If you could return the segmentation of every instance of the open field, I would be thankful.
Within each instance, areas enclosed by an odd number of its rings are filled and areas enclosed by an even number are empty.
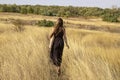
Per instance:
[[[38,26],[26,25],[23,27],[25,28],[23,31],[19,32],[15,30],[15,26],[11,23],[6,23],[2,20],[0,23],[0,79],[3,80],[120,80],[120,34],[118,33],[105,32],[101,31],[89,30],[73,28],[66,27],[67,34],[68,38],[68,42],[70,46],[70,49],[67,49],[65,45],[64,50],[63,57],[62,70],[62,74],[58,79],[55,73],[54,66],[50,63],[49,56],[49,51],[48,46],[49,42],[48,37],[51,31],[51,28],[39,27]],[[26,20],[40,20],[45,18],[56,21],[57,17],[46,17],[35,15],[30,15],[12,14],[7,14],[0,13],[0,18],[6,18],[4,19],[12,18]],[[89,25],[96,22],[96,20],[94,21],[92,20],[91,22],[86,20],[82,19],[78,22],[79,19],[76,18],[76,20],[72,19],[64,19],[70,23],[75,24],[81,23],[90,24]],[[103,22],[99,19],[97,19],[98,23],[100,22],[101,25],[106,25],[115,28],[120,26],[120,24],[116,23],[110,23]],[[100,25],[96,23],[95,25]],[[103,27],[105,26],[100,26]]]
[[[94,18],[96,17],[86,19],[82,17],[78,18],[63,18],[65,22],[72,23],[72,24],[76,24],[91,25],[104,27],[107,26],[111,27],[112,26],[116,27],[120,27],[120,23],[111,23],[102,21],[100,18]],[[17,13],[4,13],[0,13],[0,19],[6,19],[7,17],[7,19],[11,18],[15,19],[30,20],[38,20],[45,19],[53,21],[57,21],[55,20],[59,17],[56,17],[44,16],[29,14],[25,15]],[[14,16],[12,15],[14,14]]]
[[[77,18],[62,18],[64,19],[64,23],[66,24],[65,26],[73,28],[78,28],[82,29],[100,31],[111,32],[116,33],[120,33],[120,23],[111,23],[102,21],[100,18],[94,17],[90,17],[92,18],[88,17],[88,18],[83,17],[79,17]],[[0,21],[5,23],[6,24],[11,23],[11,20],[15,20],[18,19],[23,21],[25,25],[34,25],[35,23],[36,22],[40,20],[47,19],[45,20],[50,20],[55,22],[56,21],[58,17],[46,16],[37,15],[29,14],[25,15],[16,13],[0,13]]]

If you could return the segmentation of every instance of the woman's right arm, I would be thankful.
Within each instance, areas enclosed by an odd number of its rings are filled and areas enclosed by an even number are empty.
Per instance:
[[[66,44],[66,45],[68,48],[69,50],[69,47],[66,34],[66,30],[64,28],[64,34],[63,38],[64,36],[64,40]]]
[[[54,36],[51,37],[53,38],[50,38],[49,48],[51,48],[53,43]]]
[[[54,37],[53,34],[54,29],[52,29],[52,33],[50,35],[50,39],[49,48],[53,47],[52,46]]]

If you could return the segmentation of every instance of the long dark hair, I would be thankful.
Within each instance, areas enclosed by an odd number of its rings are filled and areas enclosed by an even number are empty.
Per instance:
[[[62,30],[63,26],[63,19],[62,18],[58,18],[57,23],[54,29],[54,30],[50,36],[50,39],[55,33],[56,35]]]

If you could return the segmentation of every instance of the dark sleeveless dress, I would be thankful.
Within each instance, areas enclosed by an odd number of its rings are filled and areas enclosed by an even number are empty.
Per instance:
[[[64,40],[63,39],[64,31],[63,30],[60,32],[56,34],[58,35],[54,34],[54,38],[53,43],[51,49],[50,56],[52,61],[54,65],[59,66],[61,66],[62,59],[62,55],[64,47]]]

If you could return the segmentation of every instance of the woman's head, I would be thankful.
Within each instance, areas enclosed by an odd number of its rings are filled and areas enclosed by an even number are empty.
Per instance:
[[[63,25],[63,19],[62,18],[58,18],[56,25],[53,32],[50,36],[50,39],[54,34],[58,34],[62,29]]]
[[[63,19],[62,18],[58,18],[56,27],[63,27]]]

